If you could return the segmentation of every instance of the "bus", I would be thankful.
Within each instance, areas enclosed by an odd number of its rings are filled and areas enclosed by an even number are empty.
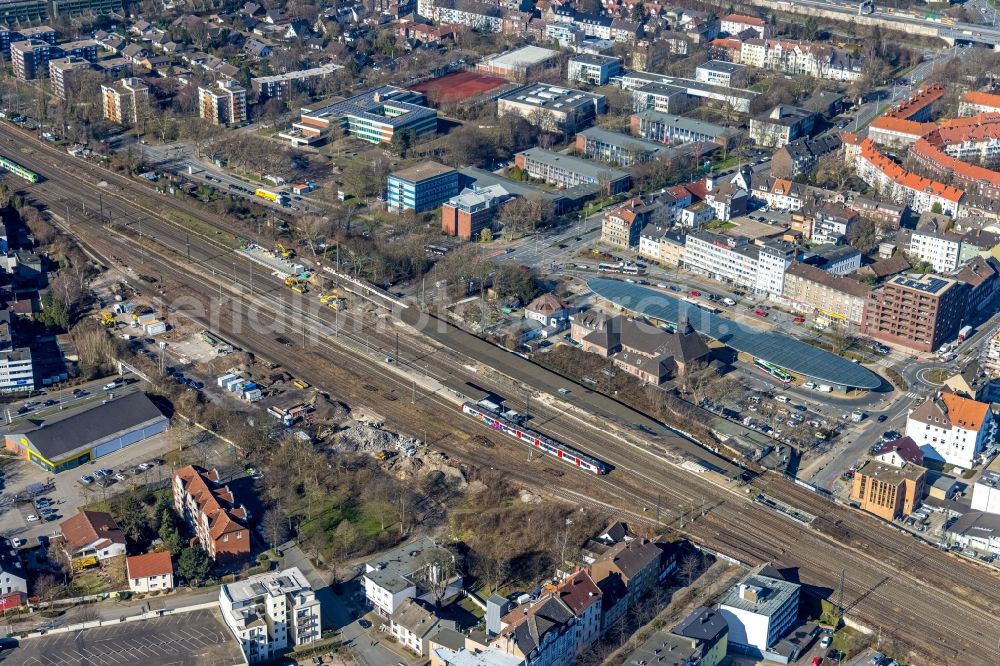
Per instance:
[[[276,203],[283,204],[285,199],[285,194],[278,192],[273,192],[259,187],[255,192],[255,195],[262,198]]]
[[[22,178],[32,183],[37,183],[39,180],[39,175],[29,170],[10,159],[0,156],[0,167],[1,167]]]
[[[425,245],[425,252],[437,256],[444,256],[449,252],[449,248],[431,244],[427,244],[429,245]]]
[[[791,375],[786,372],[777,366],[760,358],[754,358],[754,364],[757,368],[776,379],[782,383],[787,384],[791,383],[792,379]]]

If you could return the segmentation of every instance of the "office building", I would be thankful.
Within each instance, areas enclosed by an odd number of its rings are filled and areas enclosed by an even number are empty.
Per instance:
[[[622,60],[617,57],[585,53],[574,56],[569,59],[567,67],[567,79],[569,83],[581,82],[593,85],[606,85],[611,78],[619,75],[622,70]]]
[[[144,114],[148,104],[148,88],[140,78],[126,78],[112,83],[102,85],[102,103],[104,119],[121,124],[127,124],[134,123]]]
[[[971,469],[977,461],[992,430],[993,416],[988,403],[981,402],[952,393],[946,390],[941,390],[928,398],[908,414],[906,426],[906,436],[912,439],[923,451],[925,458],[929,457],[960,468]]]
[[[214,88],[198,86],[199,102],[199,113],[201,118],[215,125],[238,125],[247,121],[247,109],[246,90],[234,81],[218,80]]]
[[[278,659],[289,649],[318,641],[321,637],[321,607],[309,582],[296,566],[285,570],[259,574],[240,581],[222,585],[219,595],[219,605],[224,621],[239,642],[243,655],[249,664],[268,662]]]
[[[640,71],[631,71],[623,74],[620,78],[622,88],[633,92],[636,112],[651,109],[667,113],[676,113],[684,111],[688,106],[705,101],[720,102],[741,113],[749,113],[751,102],[760,94],[753,91],[716,85],[695,80]]]
[[[631,130],[634,135],[641,138],[662,143],[691,142],[702,142],[714,144],[724,149],[732,145],[738,133],[730,128],[699,120],[652,110],[645,110],[632,115],[630,121]]]
[[[289,140],[293,146],[311,145],[326,140],[332,128],[341,128],[349,135],[370,143],[391,143],[395,134],[409,132],[416,138],[437,132],[437,111],[423,106],[424,96],[418,93],[391,86],[384,86],[360,94],[345,100],[314,108],[302,108],[299,122],[294,123],[291,129],[278,135]]]
[[[251,536],[247,523],[249,516],[247,511],[227,485],[221,485],[218,470],[206,470],[197,466],[190,465],[175,472],[172,483],[175,509],[195,534],[200,546],[215,561],[229,561],[238,560],[249,555],[251,548]]]
[[[446,201],[460,192],[459,175],[455,169],[435,162],[426,161],[392,173],[387,178],[387,205],[390,210],[412,210],[418,213],[438,207]]]
[[[275,99],[280,100],[289,100],[302,87],[312,85],[331,75],[343,66],[333,63],[329,63],[321,66],[274,75],[254,78],[250,80],[251,90],[259,100]]]
[[[724,594],[720,601],[719,612],[725,619],[729,627],[728,644],[730,649],[759,658],[765,656],[769,649],[776,645],[797,622],[800,591],[801,586],[786,580],[768,565],[764,565],[746,577]]]
[[[879,289],[872,292],[868,300],[862,334],[890,344],[920,352],[935,352],[942,344],[953,339],[965,318],[965,297],[962,286],[952,279],[930,275],[924,275],[919,277],[897,276],[889,280]]]
[[[451,198],[442,205],[442,233],[466,240],[478,240],[485,229],[491,228],[494,220],[502,205],[511,198],[511,194],[499,183],[491,186],[465,188],[458,195]]]
[[[501,97],[497,101],[498,115],[517,114],[546,131],[560,131],[568,133],[574,133],[592,124],[597,115],[607,111],[606,96],[545,84],[536,84]]]
[[[874,459],[855,472],[850,497],[859,504],[860,508],[889,521],[909,516],[918,506],[924,495],[927,470],[922,466],[923,455],[920,449],[910,437],[904,438],[883,444],[874,451]]]
[[[515,154],[515,164],[533,178],[543,180],[549,183],[569,188],[579,185],[590,185],[598,187],[596,193],[611,195],[627,190],[630,182],[628,173],[599,163],[538,148],[537,147]]]
[[[642,664],[668,666],[717,666],[725,660],[728,654],[728,623],[720,612],[704,607],[699,607],[669,631],[664,628],[656,630],[643,644],[628,654],[625,664]]]

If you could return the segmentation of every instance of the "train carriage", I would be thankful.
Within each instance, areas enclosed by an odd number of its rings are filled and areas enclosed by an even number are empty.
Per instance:
[[[461,406],[463,413],[479,420],[485,425],[516,439],[561,460],[594,474],[602,475],[608,473],[608,466],[603,462],[568,446],[522,426],[510,420],[488,408],[471,402],[464,402]]]

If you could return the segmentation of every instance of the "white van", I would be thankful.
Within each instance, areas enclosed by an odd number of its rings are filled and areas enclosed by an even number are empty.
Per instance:
[[[832,392],[832,387],[828,385],[823,384],[816,386],[816,390],[823,392],[828,393]]]
[[[789,397],[784,395],[780,395],[775,397],[775,400],[782,403],[788,403],[789,401]]]

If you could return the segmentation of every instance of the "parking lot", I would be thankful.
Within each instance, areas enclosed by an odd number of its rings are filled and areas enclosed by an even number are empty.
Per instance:
[[[126,666],[132,665],[155,666],[232,666],[243,662],[241,651],[217,611],[201,610],[161,618],[23,640],[15,650],[3,653],[1,660],[7,663],[29,666]]]

